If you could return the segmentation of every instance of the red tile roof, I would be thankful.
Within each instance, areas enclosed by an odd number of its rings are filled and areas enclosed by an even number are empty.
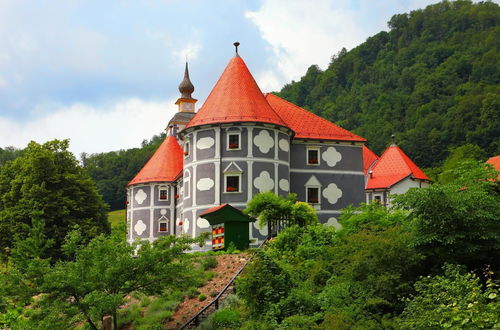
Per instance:
[[[490,158],[486,161],[487,164],[491,164],[497,171],[500,171],[500,154],[499,156],[495,156]],[[500,173],[497,178],[498,181],[500,181]]]
[[[172,136],[168,136],[149,160],[134,178],[130,181],[128,185],[151,182],[171,182],[175,181],[182,171],[183,167],[183,152],[175,137]]]
[[[200,213],[200,217],[217,211],[223,208],[228,206],[232,207],[231,205],[226,203],[227,204],[224,204],[207,209],[206,211],[201,214]]]
[[[379,158],[376,154],[367,147],[364,144],[362,148],[363,160],[363,166],[364,174],[366,175],[368,170],[374,163],[374,162],[378,160]]]
[[[218,81],[203,105],[198,112],[187,125],[186,128],[207,124],[222,123],[247,122],[257,122],[268,123],[286,126],[282,119],[278,116],[268,103],[265,98],[241,57],[237,55],[231,59]]]
[[[336,125],[331,122],[312,113],[281,98],[272,94],[266,94],[266,98],[271,106],[287,125],[290,128],[295,132],[295,138],[310,139],[334,140],[345,141],[366,141],[365,139],[354,134]]]
[[[424,180],[430,180],[425,174],[398,146],[393,145],[387,148],[372,169],[372,175],[368,177],[366,189],[377,189],[388,188],[407,177],[411,175],[413,178]]]

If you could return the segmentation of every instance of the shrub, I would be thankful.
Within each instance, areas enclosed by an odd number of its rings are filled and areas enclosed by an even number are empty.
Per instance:
[[[206,272],[206,270],[216,268],[218,264],[217,258],[214,256],[207,256],[209,257],[205,257],[202,262],[202,267]]]
[[[187,294],[188,298],[192,299],[193,298],[194,298],[200,294],[200,293],[197,288],[192,287],[188,289]]]
[[[223,309],[214,313],[212,320],[213,325],[217,328],[238,328],[241,323],[241,317],[239,311],[232,309]]]
[[[200,294],[198,297],[198,299],[200,302],[206,300],[206,298],[207,298],[205,294]]]

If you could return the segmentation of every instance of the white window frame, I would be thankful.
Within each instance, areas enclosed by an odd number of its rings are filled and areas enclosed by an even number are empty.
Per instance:
[[[231,172],[227,173],[224,173],[224,193],[230,194],[241,193],[242,193],[242,174],[240,173]],[[238,191],[227,191],[227,179],[229,176],[234,177],[238,177],[239,183],[238,185],[239,189]]]
[[[319,186],[306,186],[306,203],[310,204],[312,206],[320,206],[321,204],[321,187]],[[317,189],[318,193],[318,201],[317,203],[313,203],[309,202],[309,189]]]
[[[307,147],[306,150],[306,165],[309,166],[319,166],[320,164],[320,154],[321,156],[320,149],[322,148],[318,147]],[[317,162],[316,164],[312,163],[310,163],[309,156],[309,151],[314,151],[312,150],[317,151],[318,156],[317,158]]]
[[[159,219],[158,224],[158,232],[161,233],[169,232],[169,220],[164,216],[163,216]],[[164,231],[161,230],[161,224],[164,223],[166,224],[166,230]]]
[[[227,132],[226,135],[227,135],[226,140],[226,150],[229,151],[234,151],[241,150],[241,132]],[[230,136],[234,135],[232,136],[238,136],[238,148],[230,148]]]
[[[169,195],[169,190],[167,185],[160,185],[158,188],[158,201],[168,201]],[[165,190],[166,192],[166,198],[164,199],[161,198],[161,194],[162,190]]]

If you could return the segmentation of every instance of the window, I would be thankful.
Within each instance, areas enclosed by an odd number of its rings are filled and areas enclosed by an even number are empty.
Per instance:
[[[159,200],[167,200],[168,196],[168,190],[167,186],[160,186],[159,189]]]
[[[159,222],[159,232],[167,232],[168,230],[168,222],[163,220]]]
[[[382,202],[382,200],[380,195],[375,195],[374,198],[375,203],[381,204]]]
[[[319,165],[319,153],[320,149],[318,148],[308,148],[307,151],[307,164],[310,165]]]
[[[238,133],[230,133],[228,134],[227,149],[230,150],[239,150],[240,148],[240,134]]]
[[[307,202],[310,204],[319,204],[319,188],[315,187],[308,187],[307,190]]]
[[[189,147],[190,145],[189,140],[186,140],[184,144],[184,156],[187,157],[189,156]]]
[[[237,174],[239,175],[226,175],[225,178],[226,187],[225,192],[240,192],[240,181],[241,175]]]

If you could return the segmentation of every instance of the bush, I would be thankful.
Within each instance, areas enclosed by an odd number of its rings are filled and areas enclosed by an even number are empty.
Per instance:
[[[193,298],[194,298],[200,294],[199,290],[196,288],[192,287],[188,289],[187,294],[188,298],[192,299]]]
[[[209,256],[202,259],[202,267],[206,272],[206,270],[216,268],[218,264],[217,258],[214,256]]]
[[[198,297],[198,299],[200,302],[206,300],[206,298],[207,298],[205,294],[200,294]]]
[[[232,328],[239,328],[241,321],[241,317],[239,311],[232,309],[223,309],[214,313],[212,320],[212,322],[215,328],[225,328],[223,329]]]

